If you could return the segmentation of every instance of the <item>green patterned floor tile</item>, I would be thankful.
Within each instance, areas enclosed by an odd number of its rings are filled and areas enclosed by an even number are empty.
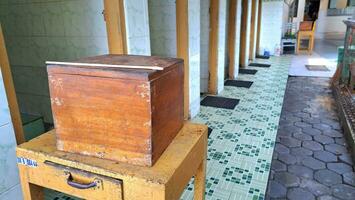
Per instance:
[[[232,200],[236,199],[261,200],[265,198],[265,192],[268,180],[277,131],[288,75],[288,69],[290,62],[289,57],[273,57],[267,62],[273,65],[269,68],[262,68],[254,67],[258,72],[254,75],[239,74],[238,80],[253,81],[253,85],[249,89],[234,87],[227,87],[218,95],[224,97],[240,99],[240,103],[234,110],[230,110],[206,107],[201,107],[200,113],[192,121],[208,125],[213,131],[209,139],[208,148],[208,153],[206,189],[206,199],[221,199]],[[193,186],[190,182],[189,189],[184,192],[181,199],[192,199],[193,195]]]

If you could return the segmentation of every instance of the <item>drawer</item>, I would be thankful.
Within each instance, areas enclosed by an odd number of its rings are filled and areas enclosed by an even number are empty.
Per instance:
[[[122,181],[104,176],[81,170],[64,166],[53,162],[46,161],[34,168],[30,167],[27,168],[29,179],[31,183],[37,185],[48,188],[74,196],[85,199],[100,200],[119,200],[123,199],[122,194]]]

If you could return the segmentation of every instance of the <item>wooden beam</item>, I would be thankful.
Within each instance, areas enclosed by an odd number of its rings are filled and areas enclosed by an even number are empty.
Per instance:
[[[228,70],[229,78],[231,79],[235,79],[235,54],[236,49],[235,44],[237,27],[236,26],[236,15],[237,1],[239,0],[230,0],[229,5],[229,10],[228,29],[228,44],[227,42],[228,47],[229,65],[229,72]]]
[[[209,88],[208,86],[209,93],[213,94],[217,94],[218,90],[218,29],[219,21],[218,23],[219,13],[219,0],[210,0],[210,21],[209,42]]]
[[[8,58],[4,37],[2,33],[1,23],[0,25],[0,63],[1,71],[5,88],[6,93],[10,111],[12,122],[14,128],[17,144],[20,144],[25,142],[24,132],[23,129],[21,117],[19,109],[15,90],[13,82],[12,75]]]
[[[261,28],[262,12],[262,0],[257,0],[259,1],[258,10],[258,16],[257,31],[256,47],[256,54],[259,54],[260,50],[260,42]]]
[[[251,8],[251,23],[250,27],[249,48],[249,60],[254,60],[255,58],[255,49],[257,29],[256,27],[257,25],[257,6],[258,0],[251,0],[252,7]]]
[[[125,23],[125,17],[123,0],[104,0],[104,17],[106,22],[106,26],[108,41],[109,53],[112,54],[127,54],[126,30]]]
[[[190,88],[189,77],[189,40],[188,13],[188,0],[176,0],[176,24],[177,46],[177,57],[180,58],[184,59],[184,118],[187,119],[189,118],[189,92]]]
[[[246,49],[247,45],[247,37],[249,37],[249,35],[247,35],[247,31],[248,17],[248,0],[242,0],[242,9],[241,28],[242,32],[241,30],[240,45],[240,64],[242,67],[246,67],[248,65],[246,52],[249,51]]]

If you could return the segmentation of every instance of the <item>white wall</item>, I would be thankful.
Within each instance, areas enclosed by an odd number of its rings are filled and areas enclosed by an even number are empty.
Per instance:
[[[344,38],[346,29],[346,27],[342,21],[350,17],[348,16],[327,16],[328,2],[328,0],[321,0],[320,9],[317,22],[316,31],[316,38],[335,38],[340,39]]]
[[[190,110],[189,114],[191,118],[197,115],[200,109],[200,76],[199,78],[200,70],[200,0],[192,0],[188,0],[188,9],[189,31],[189,63],[190,73],[189,71],[190,89],[189,97],[190,105]]]
[[[3,200],[22,199],[22,195],[21,188],[19,182],[18,170],[16,160],[16,151],[15,153],[16,145],[16,141],[12,123],[6,95],[4,86],[3,82],[3,78],[0,70],[0,139],[0,199]]]
[[[125,0],[124,3],[125,20],[126,26],[127,48],[128,54],[139,55],[151,55],[150,44],[149,24],[148,7],[148,0]]]
[[[284,2],[281,0],[276,1],[264,0],[262,3],[262,21],[261,25],[260,46],[259,53],[262,55],[265,49],[269,50],[272,56],[274,53],[275,45],[280,45],[282,35],[283,21],[283,16]]]
[[[218,76],[217,85],[217,93],[221,92],[223,90],[224,86],[225,67],[226,61],[225,62],[226,56],[226,38],[227,32],[226,34],[227,20],[227,6],[228,0],[220,0],[219,8],[218,35],[218,45],[217,66],[217,72]]]
[[[209,52],[209,36],[210,18],[209,20],[210,15],[209,14],[210,0],[200,0],[200,59],[200,91],[203,93],[207,93],[208,91],[209,68],[208,56]]]
[[[284,36],[285,32],[286,34],[287,28],[286,26],[288,22],[289,12],[289,7],[285,2],[283,5],[283,17],[282,22],[283,20],[282,24],[283,22],[282,31],[282,36]]]
[[[148,0],[149,19],[149,23],[151,44],[151,54],[153,55],[171,57],[176,57],[177,53],[176,38],[176,7],[175,0]]]

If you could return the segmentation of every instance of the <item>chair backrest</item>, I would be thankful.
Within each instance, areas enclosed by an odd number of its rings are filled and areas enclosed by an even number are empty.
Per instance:
[[[316,21],[312,22],[314,21],[302,21],[304,22],[300,22],[300,26],[299,30],[302,31],[310,31],[314,32],[316,29]]]
[[[300,22],[299,31],[312,31],[313,29],[313,21],[302,21],[304,22]]]

